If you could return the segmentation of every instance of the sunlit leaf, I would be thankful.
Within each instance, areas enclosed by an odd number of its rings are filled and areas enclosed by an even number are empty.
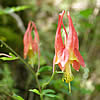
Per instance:
[[[57,97],[55,94],[45,94],[45,96],[52,97],[52,98]]]
[[[85,9],[87,10],[80,11],[80,15],[84,17],[85,18],[87,18],[92,14],[93,10],[94,9]]]
[[[30,89],[29,91],[33,92],[39,95],[40,95],[40,94],[39,90],[35,89]]]
[[[55,91],[51,89],[45,89],[47,90],[43,90],[42,93],[44,94],[51,93],[55,93]]]
[[[5,14],[7,14],[20,11],[23,10],[30,8],[32,6],[16,6],[18,7],[14,7],[2,9],[0,7],[0,15]]]
[[[12,96],[15,100],[24,100],[22,97],[15,94]]]
[[[51,71],[52,70],[52,66],[45,66],[40,68],[39,72]]]
[[[59,74],[63,73],[65,73],[61,71],[57,71],[55,72]]]
[[[80,92],[83,94],[91,94],[93,92],[91,90],[84,88],[80,88]]]

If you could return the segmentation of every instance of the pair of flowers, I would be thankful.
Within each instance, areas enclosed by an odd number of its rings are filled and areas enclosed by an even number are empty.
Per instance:
[[[67,15],[69,23],[69,33],[68,35],[65,27],[63,23],[63,17],[65,13],[65,11],[61,11],[63,12],[59,14],[58,24],[55,38],[55,55],[53,61],[53,73],[54,71],[55,64],[58,64],[59,68],[63,71],[64,71],[64,76],[63,81],[66,81],[64,82],[69,83],[69,89],[70,87],[70,81],[74,80],[73,79],[73,76],[71,72],[71,66],[69,65],[73,65],[72,66],[76,71],[80,71],[79,70],[81,64],[84,68],[85,66],[85,64],[83,59],[79,51],[79,43],[77,33],[75,30],[71,17],[69,12],[68,10]],[[24,45],[24,58],[26,58],[26,57],[29,52],[29,51],[33,51],[33,55],[35,51],[36,53],[39,46],[39,37],[35,24],[33,22],[29,22],[28,27],[24,36],[24,41],[23,39]],[[64,32],[63,34],[64,38],[64,44],[61,36],[61,26],[63,26]],[[34,40],[32,40],[32,36],[31,35],[32,30],[33,26],[35,31],[34,34]]]

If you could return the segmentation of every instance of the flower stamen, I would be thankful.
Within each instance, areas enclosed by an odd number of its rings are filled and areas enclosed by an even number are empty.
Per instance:
[[[71,87],[70,83],[74,78],[73,74],[71,72],[70,63],[69,60],[67,64],[66,62],[65,68],[64,77],[62,79],[63,83],[64,81],[69,84],[69,93],[71,93]]]

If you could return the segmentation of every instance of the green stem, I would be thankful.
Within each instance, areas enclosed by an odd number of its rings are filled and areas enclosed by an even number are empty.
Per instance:
[[[38,78],[38,73],[40,66],[40,62],[39,49],[38,52],[38,69],[36,75],[35,73],[32,69],[31,65],[30,67],[29,64],[27,64],[23,58],[20,58],[22,57],[18,54],[10,47],[4,42],[1,40],[0,40],[3,45],[7,48],[21,60],[19,61],[22,61],[33,74],[35,76],[36,80],[40,93],[41,93],[41,89],[40,84]],[[43,95],[40,96],[41,100],[43,100]]]
[[[38,72],[40,68],[40,56],[39,52],[40,50],[38,45],[38,66],[37,70],[36,75],[35,74],[37,84],[40,92],[41,94],[41,89],[38,77]]]
[[[41,89],[40,84],[38,79],[38,75],[37,72],[35,76],[37,84],[40,92],[41,94]]]
[[[69,83],[69,93],[71,93],[71,86],[69,81],[68,85]]]
[[[54,72],[51,77],[49,81],[48,82],[43,84],[42,89],[43,89],[50,83],[53,78],[55,74],[55,72]]]
[[[0,93],[6,94],[5,95],[10,97],[10,98],[14,99],[14,97],[5,91],[6,92],[3,91],[1,92]]]
[[[39,42],[38,45],[38,65],[37,74],[40,68],[40,51]]]
[[[1,43],[13,53],[20,59],[20,61],[24,63],[27,67],[33,74],[34,76],[35,74],[35,73],[32,69],[25,61],[22,57],[18,54],[9,46],[4,42],[1,40],[0,41]]]
[[[38,66],[36,74],[36,81],[41,95],[40,96],[41,100],[43,100],[43,97],[40,85],[38,77],[38,73],[40,68],[40,51],[39,42],[38,45]]]
[[[43,95],[40,95],[40,99],[43,100]]]

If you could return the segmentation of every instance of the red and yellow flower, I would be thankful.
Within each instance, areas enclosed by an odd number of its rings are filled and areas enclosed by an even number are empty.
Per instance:
[[[30,57],[34,55],[34,53],[38,53],[38,50],[40,54],[39,45],[39,37],[35,23],[30,21],[28,25],[28,27],[26,31],[23,39],[24,47],[24,60],[27,56],[28,55]],[[32,33],[34,27],[34,39],[32,39]]]
[[[71,17],[69,12],[68,10],[67,15],[69,23],[69,34],[67,34],[66,30],[63,23],[63,18],[65,11],[61,11],[63,12],[59,14],[58,24],[55,38],[55,54],[53,62],[53,73],[54,71],[55,64],[59,64],[58,65],[63,72],[64,70],[64,76],[63,81],[66,81],[64,82],[69,83],[69,88],[71,92],[70,86],[70,82],[73,80],[73,76],[71,70],[71,64],[72,66],[76,71],[80,71],[79,70],[81,64],[84,68],[85,66],[85,64],[83,59],[79,51],[79,43],[77,33],[75,30]],[[61,36],[61,26],[63,26],[64,32],[65,30],[64,35],[64,44]]]

